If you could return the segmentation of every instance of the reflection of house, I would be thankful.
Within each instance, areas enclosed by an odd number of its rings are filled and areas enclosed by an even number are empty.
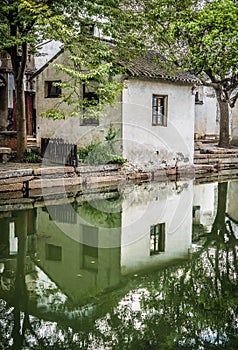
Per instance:
[[[0,289],[5,290],[10,290],[13,285],[15,278],[16,269],[17,263],[17,255],[19,252],[19,245],[18,243],[21,237],[27,236],[26,266],[25,269],[27,278],[29,279],[32,272],[34,275],[34,267],[32,262],[28,256],[33,256],[36,252],[36,212],[35,208],[30,210],[21,210],[14,212],[3,212],[0,219],[1,234],[0,245],[0,274],[1,284]]]
[[[192,226],[192,181],[174,184],[153,183],[142,186],[129,186],[122,195],[116,195],[106,199],[102,197],[98,199],[91,199],[87,202],[83,202],[78,206],[64,205],[64,211],[68,211],[69,222],[62,222],[60,214],[56,214],[56,206],[38,210],[38,266],[53,280],[63,293],[70,297],[74,302],[83,303],[91,297],[97,295],[100,291],[116,287],[124,275],[141,271],[144,269],[157,268],[161,265],[172,263],[179,259],[188,259],[188,251],[191,246]],[[72,223],[72,215],[71,211],[77,213],[76,220]]]
[[[227,202],[227,215],[231,221],[232,228],[237,239],[238,239],[238,203],[237,199],[238,195],[238,181],[231,181],[228,183]]]
[[[156,267],[165,264],[169,264],[179,259],[188,259],[188,251],[192,243],[192,208],[193,190],[192,181],[188,182],[168,183],[165,187],[163,183],[146,185],[144,191],[139,188],[135,188],[126,198],[123,204],[122,225],[121,260],[122,270],[122,274],[137,272],[144,269]]]
[[[61,209],[58,205],[59,213],[57,213],[57,206],[49,207],[45,210],[39,209],[38,214],[38,255],[39,261],[38,266],[59,286],[60,290],[68,296],[73,302],[81,304],[92,296],[94,296],[102,290],[116,286],[120,280],[120,220],[119,226],[113,227],[105,227],[99,223],[96,227],[93,223],[97,210],[85,203],[87,207],[85,209],[83,203],[76,211],[70,206],[64,205],[64,211],[68,211],[68,217],[71,220],[62,222],[60,215]],[[105,250],[105,244],[112,240],[114,248]],[[76,213],[75,219],[72,223],[72,213]],[[117,220],[114,221],[118,224]]]
[[[192,92],[192,85],[196,79],[187,73],[180,73],[172,77],[154,63],[154,55],[149,52],[145,58],[141,58],[135,61],[133,66],[127,71],[125,85],[116,107],[107,109],[99,121],[91,118],[83,120],[77,117],[67,119],[63,121],[40,117],[42,112],[56,108],[63,111],[67,114],[71,111],[71,107],[61,100],[60,93],[64,93],[59,87],[54,86],[54,82],[65,82],[69,79],[63,72],[57,73],[50,63],[70,63],[66,52],[58,54],[35,74],[37,95],[36,99],[37,121],[37,136],[39,145],[41,137],[60,137],[66,141],[76,143],[81,147],[93,142],[102,141],[110,123],[122,131],[122,147],[124,157],[133,162],[151,164],[166,164],[174,167],[177,161],[184,165],[193,164],[194,112],[194,96]],[[92,94],[92,91],[86,92],[82,85],[81,97],[86,97],[85,93]]]
[[[0,115],[0,132],[12,131],[16,131],[16,115],[14,83],[14,79],[12,69],[11,61],[9,56],[4,53],[0,53]],[[34,101],[35,93],[33,89],[32,83],[29,78],[32,74],[34,70],[34,59],[32,55],[28,55],[27,68],[26,68],[24,84],[25,96],[26,123],[27,129],[27,134],[32,136],[35,132],[35,110]]]
[[[217,201],[217,183],[207,183],[203,184],[199,184],[194,186],[193,212],[193,233],[195,238],[197,234],[204,232],[210,232],[213,223],[215,218],[216,213]]]

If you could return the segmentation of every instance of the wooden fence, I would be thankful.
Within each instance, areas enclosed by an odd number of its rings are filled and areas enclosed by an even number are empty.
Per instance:
[[[77,145],[68,143],[65,143],[63,139],[62,139],[41,138],[41,153],[42,157],[43,157],[54,163],[66,165],[78,166]]]

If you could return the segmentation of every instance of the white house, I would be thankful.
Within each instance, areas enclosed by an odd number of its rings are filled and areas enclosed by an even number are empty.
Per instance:
[[[195,125],[194,127],[195,139],[203,138],[207,136],[219,136],[219,122],[220,118],[219,115],[220,113],[215,91],[212,87],[202,86],[203,85],[196,87],[195,94]]]
[[[41,138],[62,138],[67,142],[76,143],[81,148],[92,142],[102,141],[110,124],[121,130],[120,144],[123,156],[129,161],[150,166],[162,166],[166,167],[183,166],[191,166],[193,162],[193,150],[195,111],[194,104],[193,84],[197,81],[195,77],[188,73],[177,73],[171,76],[154,61],[155,54],[150,52],[146,56],[135,60],[124,77],[124,87],[115,107],[108,107],[99,120],[71,117],[64,120],[55,120],[42,117],[42,112],[55,108],[63,110],[67,114],[72,108],[61,100],[59,92],[52,82],[59,81],[65,81],[68,77],[63,73],[56,73],[50,62],[61,63],[70,62],[66,52],[62,52],[54,57],[45,65],[35,73],[34,78],[36,82],[37,138],[39,145]],[[82,86],[82,97],[85,92]]]

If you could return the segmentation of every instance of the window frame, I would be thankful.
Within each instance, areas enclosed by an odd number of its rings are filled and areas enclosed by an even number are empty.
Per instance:
[[[45,83],[45,98],[59,98],[61,96],[62,92],[62,91],[61,87],[55,86],[52,84],[57,83],[61,83],[61,80],[46,80]],[[52,89],[56,90],[52,93]]]
[[[168,111],[168,95],[157,94],[153,94],[152,97],[152,125],[155,126],[162,126],[167,127]],[[164,111],[159,116],[159,108]],[[160,104],[157,102],[160,101],[159,100],[164,102]]]
[[[165,223],[157,223],[159,224],[151,225],[150,228],[150,256],[157,255],[161,253],[165,252]]]
[[[93,118],[82,118],[80,121],[80,125],[83,126],[98,126],[99,124],[99,119]],[[84,85],[83,84],[82,95],[83,100],[88,98],[89,96],[89,100],[91,100],[95,97],[96,97],[95,100],[98,100],[99,103],[99,101],[98,97],[95,92],[91,91],[86,91],[86,86]],[[82,112],[84,115],[85,111],[84,108]]]

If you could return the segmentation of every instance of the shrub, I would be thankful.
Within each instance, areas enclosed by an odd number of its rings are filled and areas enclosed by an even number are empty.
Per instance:
[[[40,155],[40,154],[37,153],[31,150],[30,151],[26,151],[26,152],[23,158],[23,162],[32,163],[40,163],[42,159]]]
[[[126,159],[121,156],[118,155],[111,152],[111,146],[107,143],[92,143],[83,149],[79,150],[78,155],[79,153],[79,158],[83,160],[82,161],[91,165],[101,165],[111,163],[122,164],[126,162]]]

